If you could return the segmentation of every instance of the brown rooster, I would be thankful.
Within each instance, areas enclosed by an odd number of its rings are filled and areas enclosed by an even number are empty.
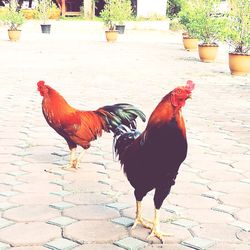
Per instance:
[[[143,112],[129,104],[117,104],[109,106],[105,106],[100,108],[95,111],[81,111],[71,107],[61,95],[55,90],[49,86],[43,81],[39,81],[37,84],[38,90],[43,98],[42,103],[42,112],[48,124],[60,135],[65,139],[70,150],[70,161],[69,168],[77,168],[86,148],[87,150],[90,146],[90,142],[98,138],[97,137],[102,135],[102,130],[107,132],[114,131],[118,126],[122,124],[131,128],[132,129],[136,127],[136,119],[138,116],[145,122],[145,116]],[[76,158],[76,149],[77,145],[81,146],[85,150]]]
[[[182,114],[181,109],[185,104],[186,100],[191,97],[191,92],[194,88],[194,83],[189,80],[185,86],[177,87],[165,96],[157,106],[151,115],[145,130],[141,133],[124,125],[119,126],[116,131],[114,137],[114,145],[115,151],[118,156],[124,171],[130,183],[134,188],[134,193],[136,200],[136,217],[133,229],[138,223],[152,230],[149,237],[156,236],[163,242],[163,237],[165,234],[160,231],[159,222],[159,210],[164,200],[170,192],[171,186],[175,184],[175,180],[181,163],[185,160],[187,153],[187,144],[185,124]],[[141,210],[141,201],[146,194],[155,188],[154,200],[155,210],[155,215],[152,223],[142,217]]]

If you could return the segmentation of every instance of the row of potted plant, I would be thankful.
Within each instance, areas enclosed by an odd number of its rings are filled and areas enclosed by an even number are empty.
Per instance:
[[[184,47],[188,50],[196,49],[198,45],[200,59],[204,62],[211,62],[215,60],[218,48],[218,42],[220,41],[228,43],[230,47],[229,60],[229,66],[232,74],[237,75],[242,75],[250,72],[250,4],[249,0],[230,0],[228,12],[222,14],[218,8],[220,1],[218,0],[186,0],[181,2],[181,10],[179,13],[179,17],[180,23],[184,26],[186,31],[183,35],[183,39]],[[197,41],[201,41],[199,45]],[[242,64],[238,59],[242,60]],[[237,59],[237,63],[233,61]],[[240,69],[237,68],[242,65]]]
[[[31,17],[26,13],[24,12],[27,10],[20,10],[20,8],[17,0],[10,0],[9,2],[9,6],[7,7],[1,8],[0,15],[0,21],[7,25],[8,25],[8,31],[9,39],[12,41],[17,41],[20,39],[21,31],[20,27],[24,22],[26,18],[28,19]],[[34,10],[32,10],[32,16],[36,18],[38,18],[42,21],[41,28],[43,33],[50,33],[50,24],[46,23],[49,18],[56,18],[54,15],[56,9],[59,10],[59,16],[61,11],[57,8],[56,8],[54,2],[53,4],[51,0],[39,0],[38,4]]]
[[[16,33],[18,34],[14,39],[10,38],[11,40],[15,41],[19,39],[21,30],[20,32],[19,26],[24,23],[24,19],[38,18],[42,20],[41,28],[43,33],[50,33],[50,24],[47,24],[47,20],[52,17],[51,15],[56,12],[57,15],[60,14],[60,11],[51,0],[40,0],[34,10],[29,9],[19,10],[18,4],[17,0],[10,0],[9,7],[5,8],[1,8],[0,15],[0,20],[9,26],[9,33]],[[117,40],[118,33],[123,34],[125,28],[124,21],[129,20],[132,16],[132,9],[130,0],[105,0],[105,4],[104,8],[101,13],[101,17],[107,27],[106,35],[107,41],[112,42]]]

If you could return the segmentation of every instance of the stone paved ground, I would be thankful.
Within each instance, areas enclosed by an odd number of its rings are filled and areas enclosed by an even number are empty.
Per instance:
[[[40,34],[38,23],[28,23],[24,26],[21,42],[10,44],[2,27],[0,33],[0,108],[0,216],[0,249],[29,250],[55,249],[60,250],[109,249],[157,249],[182,250],[190,248],[216,250],[250,250],[250,148],[249,144],[250,138],[250,77],[232,77],[228,71],[226,51],[221,48],[217,61],[211,64],[200,63],[196,52],[183,51],[180,36],[171,32],[139,31],[129,31],[114,44],[107,44],[101,29],[79,23],[54,22],[51,36]],[[95,109],[102,105],[123,102],[132,103],[143,109],[148,117],[160,99],[174,87],[190,79],[197,83],[193,98],[185,106],[184,113],[187,124],[189,147],[188,157],[182,166],[176,183],[161,210],[162,229],[173,235],[162,246],[156,238],[152,241],[145,240],[150,231],[139,227],[130,232],[135,210],[133,191],[122,172],[119,163],[112,159],[112,135],[106,134],[94,143],[81,164],[81,169],[76,172],[63,171],[59,168],[68,161],[68,150],[64,140],[48,127],[41,113],[41,97],[36,90],[36,82],[42,78],[62,93],[73,106],[85,109]],[[144,214],[149,217],[153,216],[152,192],[144,200]],[[139,128],[143,129],[146,125],[139,123]],[[49,168],[52,173],[43,172]]]

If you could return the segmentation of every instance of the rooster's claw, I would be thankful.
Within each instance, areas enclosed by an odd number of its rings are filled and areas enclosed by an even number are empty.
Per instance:
[[[159,238],[158,239],[162,242],[160,243],[164,243],[164,236],[171,237],[169,236],[173,236],[174,235],[167,234],[163,232],[159,231],[155,229],[152,229],[152,232],[148,235],[147,239],[149,239],[153,237]]]

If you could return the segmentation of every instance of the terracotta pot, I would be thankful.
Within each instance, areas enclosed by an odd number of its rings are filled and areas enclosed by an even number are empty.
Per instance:
[[[232,75],[244,75],[250,72],[250,55],[242,54],[229,53],[229,67]]]
[[[10,41],[18,41],[20,38],[21,34],[21,30],[8,30],[8,34]]]
[[[211,45],[207,44],[199,44],[198,48],[200,60],[203,62],[213,62],[216,58],[218,49],[218,45],[214,44]]]
[[[196,50],[198,46],[198,39],[192,38],[187,37],[183,36],[183,44],[185,49],[189,51],[194,50]]]
[[[105,31],[105,35],[106,35],[107,42],[115,42],[117,39],[118,35],[118,31],[114,30],[107,30],[109,31]]]

